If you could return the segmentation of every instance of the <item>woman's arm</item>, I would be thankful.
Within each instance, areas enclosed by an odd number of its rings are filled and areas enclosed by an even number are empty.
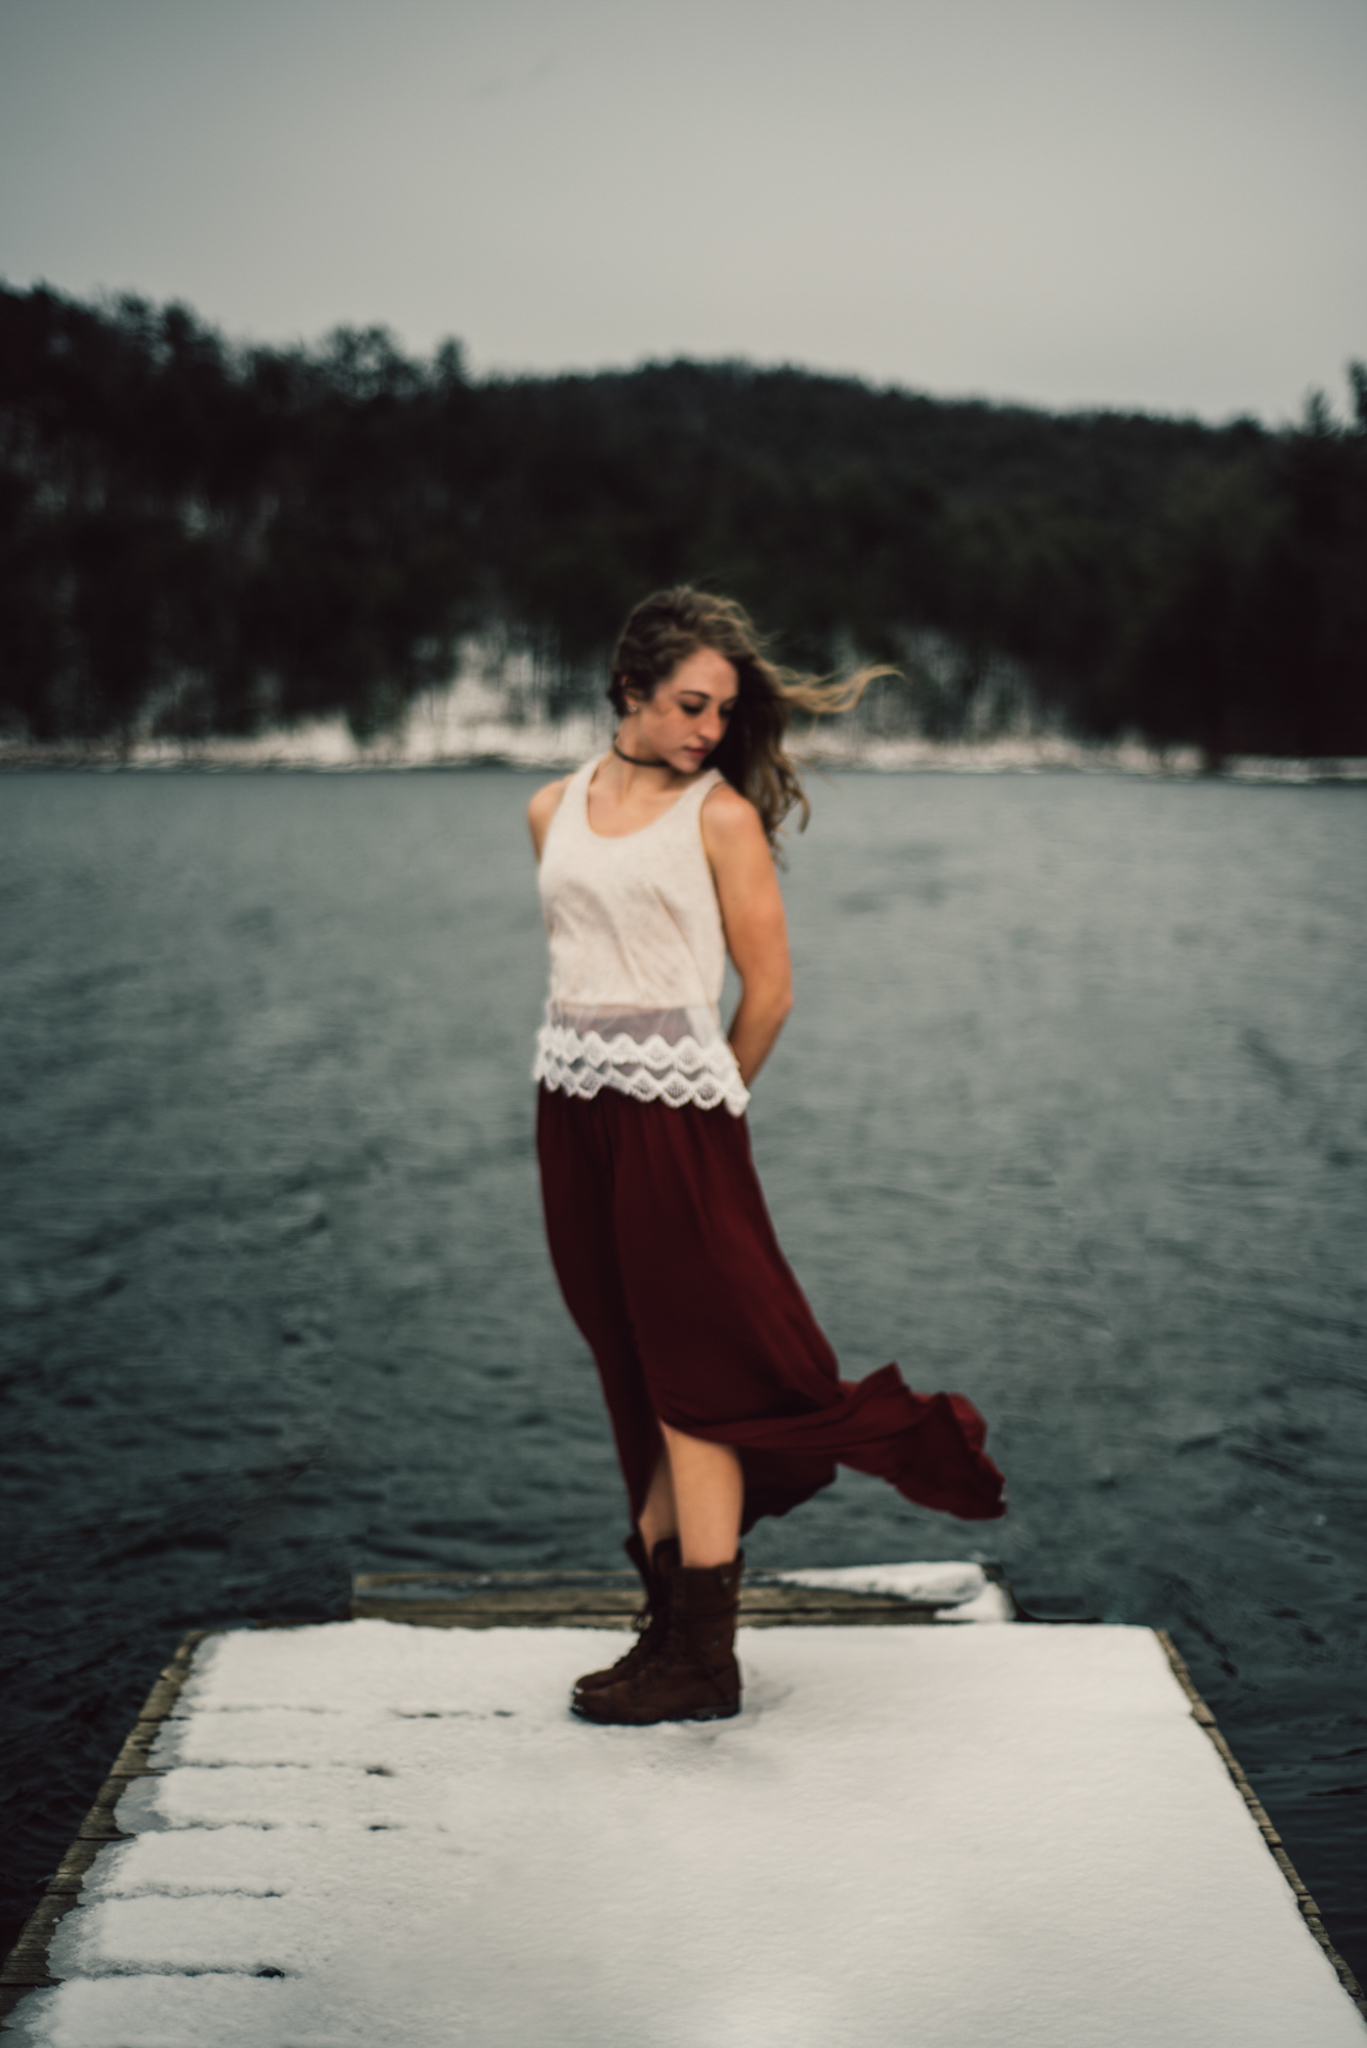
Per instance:
[[[744,1081],[748,1086],[768,1056],[791,1009],[793,996],[785,913],[774,862],[758,813],[739,793],[723,783],[706,798],[701,816],[702,836],[715,881],[728,951],[742,983],[742,996],[728,1033]]]
[[[544,786],[535,793],[529,802],[527,816],[536,856],[539,863],[547,832],[570,778],[564,777],[555,782]]]

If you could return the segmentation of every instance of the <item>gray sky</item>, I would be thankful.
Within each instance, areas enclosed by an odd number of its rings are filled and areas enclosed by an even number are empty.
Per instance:
[[[184,299],[235,335],[311,339],[338,322],[386,323],[414,350],[459,336],[477,369],[590,368],[681,354],[801,363],[940,392],[1286,419],[1316,383],[1340,397],[1344,359],[1367,354],[1367,0],[459,0],[0,0],[0,275],[20,285],[42,278],[81,296],[105,287]]]

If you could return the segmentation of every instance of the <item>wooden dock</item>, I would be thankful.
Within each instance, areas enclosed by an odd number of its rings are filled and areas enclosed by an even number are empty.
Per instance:
[[[949,1564],[798,1572],[750,1571],[742,1585],[740,1611],[742,1626],[922,1625],[964,1616],[976,1621],[1017,1620],[1020,1611],[1000,1566]],[[641,1602],[641,1582],[630,1572],[592,1573],[547,1572],[507,1574],[447,1572],[359,1574],[353,1583],[350,1617],[391,1620],[436,1627],[565,1626],[629,1629]]]
[[[735,1722],[641,1730],[588,1729],[565,1712],[574,1673],[610,1656],[639,1599],[627,1574],[372,1574],[356,1579],[350,1621],[191,1634],[159,1678],[106,1783],[0,1977],[5,2037],[33,2048],[353,2048],[902,2048],[1367,2048],[1361,1995],[1170,1642],[1143,1628],[1016,1625],[1011,1589],[991,1567],[898,1565],[858,1572],[756,1573],[747,1583],[741,1641],[747,1709]]]

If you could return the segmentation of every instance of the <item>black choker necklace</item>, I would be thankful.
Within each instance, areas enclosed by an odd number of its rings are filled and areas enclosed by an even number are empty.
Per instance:
[[[616,756],[631,765],[646,767],[664,767],[669,765],[657,759],[645,760],[625,753],[618,744],[615,736],[612,742],[612,750]]]

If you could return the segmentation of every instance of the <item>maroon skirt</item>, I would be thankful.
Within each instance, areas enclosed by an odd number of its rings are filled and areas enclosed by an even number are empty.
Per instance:
[[[639,1102],[606,1087],[590,1102],[541,1088],[538,1098],[537,1138],[549,1249],[566,1303],[598,1366],[634,1521],[639,1516],[662,1452],[659,1422],[693,1436],[737,1447],[745,1479],[744,1529],[766,1515],[782,1515],[834,1480],[838,1462],[885,1479],[909,1500],[969,1521],[1003,1515],[1003,1475],[984,1451],[985,1421],[961,1395],[912,1393],[891,1363],[860,1382],[841,1381],[836,1359],[778,1245],[753,1165],[746,1122],[724,1110]]]

